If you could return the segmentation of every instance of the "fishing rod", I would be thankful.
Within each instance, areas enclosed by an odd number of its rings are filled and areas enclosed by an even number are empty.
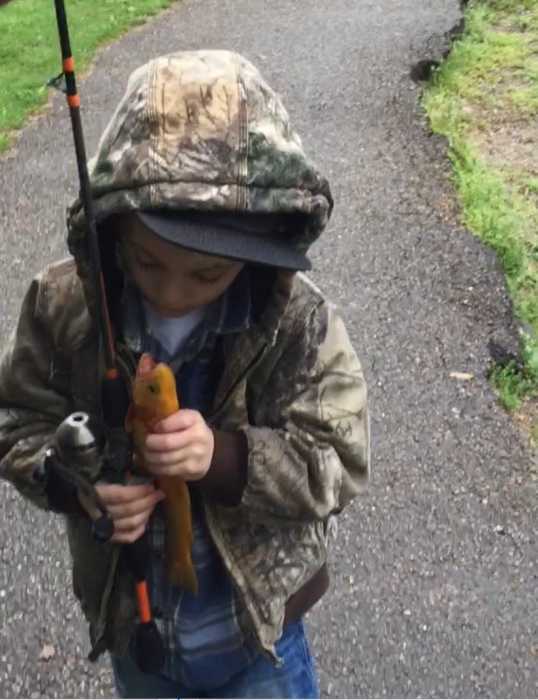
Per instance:
[[[80,109],[80,97],[77,91],[75,75],[75,65],[71,50],[67,18],[64,0],[54,0],[62,58],[62,72],[54,82],[56,84],[63,79],[71,121],[80,186],[80,196],[86,221],[88,236],[88,248],[97,300],[96,306],[98,329],[104,353],[105,372],[101,382],[101,402],[107,437],[105,452],[105,462],[109,467],[108,472],[116,474],[122,482],[127,470],[131,467],[132,457],[130,445],[124,429],[125,418],[129,402],[128,392],[118,369],[115,349],[114,334],[108,307],[104,278],[102,269],[96,220],[88,171]],[[137,626],[135,639],[136,661],[141,670],[147,673],[157,673],[164,665],[164,646],[151,612],[146,575],[148,556],[146,535],[134,542],[123,546],[125,560],[136,581],[136,596],[140,622]]]

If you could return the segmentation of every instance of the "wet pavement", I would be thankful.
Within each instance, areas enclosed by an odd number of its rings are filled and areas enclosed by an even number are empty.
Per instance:
[[[487,382],[490,340],[510,350],[516,346],[517,332],[496,258],[458,224],[444,141],[430,134],[418,103],[419,89],[408,76],[412,66],[444,46],[443,35],[461,19],[457,0],[428,0],[297,2],[290,0],[186,0],[100,53],[91,74],[81,84],[88,153],[92,152],[132,70],[154,55],[182,49],[231,48],[246,54],[281,93],[307,148],[330,178],[336,204],[331,226],[313,251],[313,279],[341,308],[370,385],[373,440],[373,471],[370,492],[342,514],[331,556],[334,586],[307,619],[313,648],[325,697],[535,697],[538,693],[536,571],[536,482],[527,445],[498,404]],[[89,648],[86,627],[71,590],[62,519],[32,509],[6,483],[0,487],[0,697],[97,697],[114,695],[107,659],[91,665],[85,658]],[[64,209],[78,190],[73,150],[64,100],[56,97],[45,115],[32,121],[10,153],[0,161],[0,317],[3,338],[15,322],[21,298],[32,275],[50,261],[65,254]],[[452,377],[451,372],[473,373],[471,382]],[[38,659],[47,644],[50,659]]]

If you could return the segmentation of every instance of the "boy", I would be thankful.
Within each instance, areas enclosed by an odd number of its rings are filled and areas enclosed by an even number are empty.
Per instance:
[[[181,52],[156,59],[133,73],[124,96],[102,138],[90,170],[99,225],[101,254],[120,367],[129,379],[142,351],[169,363],[177,376],[181,410],[160,423],[147,440],[143,459],[152,475],[177,475],[188,481],[193,505],[194,540],[193,559],[201,589],[196,596],[169,583],[164,569],[162,495],[151,483],[106,484],[101,479],[96,486],[115,524],[112,541],[104,545],[93,540],[87,519],[67,515],[75,592],[90,624],[93,660],[109,649],[119,694],[128,697],[317,697],[319,690],[301,619],[327,589],[327,527],[330,516],[340,511],[366,484],[369,462],[368,420],[364,377],[339,316],[299,271],[308,269],[307,248],[326,226],[333,204],[328,184],[307,158],[279,99],[249,62],[230,51]],[[40,507],[48,508],[47,491],[35,477],[59,422],[75,409],[101,416],[98,390],[102,363],[96,328],[96,297],[87,255],[86,223],[79,201],[70,209],[68,244],[74,259],[50,266],[33,282],[24,301],[17,331],[0,367],[0,473]],[[136,619],[132,582],[118,554],[122,543],[132,542],[147,531],[150,544],[149,591],[167,654],[162,675],[141,674],[132,658],[132,634]]]

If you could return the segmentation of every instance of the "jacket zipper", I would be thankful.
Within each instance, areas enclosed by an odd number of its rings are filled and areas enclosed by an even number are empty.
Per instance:
[[[276,666],[280,664],[280,659],[276,654],[274,648],[269,648],[262,640],[258,629],[259,623],[259,619],[252,602],[251,597],[243,586],[244,580],[240,583],[232,571],[231,559],[229,555],[227,546],[220,534],[218,525],[213,514],[207,504],[204,501],[204,510],[209,531],[213,541],[229,575],[251,621],[255,636],[260,648]]]
[[[264,643],[260,636],[258,629],[258,616],[255,610],[250,597],[232,571],[231,558],[229,554],[227,546],[220,534],[218,525],[212,512],[204,501],[204,510],[209,531],[215,545],[224,563],[228,574],[232,580],[242,602],[250,618],[255,635],[260,647],[273,663],[279,664],[280,658],[275,654],[274,649],[269,649]],[[241,375],[230,388],[218,406],[212,410],[211,415],[206,419],[210,425],[216,415],[221,412],[232,395],[238,386],[255,368],[259,363],[267,348],[265,343],[249,364]]]
[[[217,414],[221,412],[232,395],[241,382],[252,372],[259,363],[268,346],[265,343],[242,373],[231,386],[217,407],[213,407],[210,414],[207,417],[207,422],[211,424]]]

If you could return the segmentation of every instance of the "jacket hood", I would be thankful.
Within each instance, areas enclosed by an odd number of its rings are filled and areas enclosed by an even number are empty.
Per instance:
[[[326,226],[333,204],[328,183],[305,154],[299,137],[289,124],[289,117],[280,99],[250,62],[236,53],[225,51],[188,51],[157,57],[133,72],[126,91],[102,136],[95,156],[88,165],[96,219],[101,221],[118,212],[159,209],[296,214],[305,215],[305,225],[289,234],[290,245],[304,253]],[[68,244],[88,293],[87,227],[81,203],[78,199],[68,212]]]

